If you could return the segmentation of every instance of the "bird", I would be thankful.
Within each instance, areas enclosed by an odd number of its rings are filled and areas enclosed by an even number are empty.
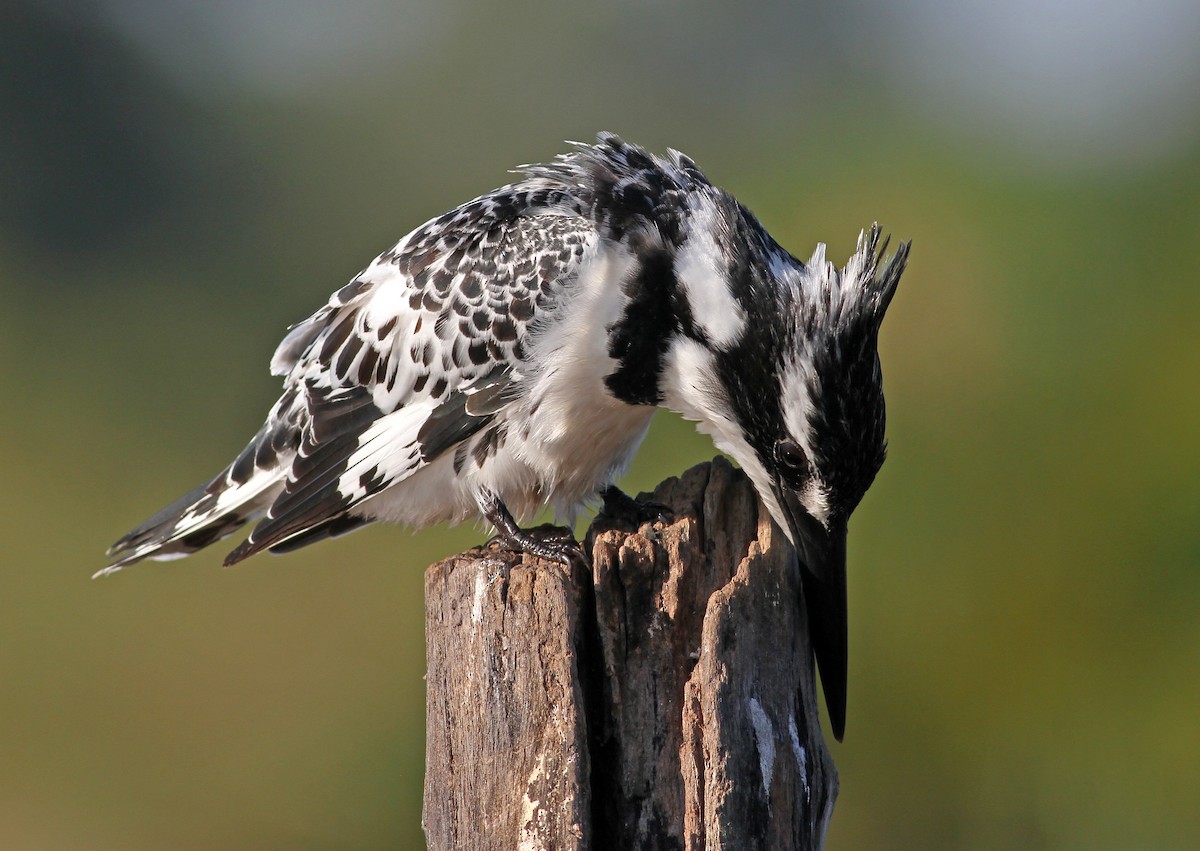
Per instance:
[[[880,326],[908,259],[910,242],[888,255],[877,223],[859,234],[856,251],[840,269],[826,259],[823,243],[803,262],[781,247],[745,206],[708,180],[691,158],[671,148],[661,157],[606,131],[545,163],[518,167],[520,178],[420,225],[381,254],[312,315],[288,329],[269,363],[284,389],[257,433],[226,469],[130,531],[110,548],[103,576],[144,559],[170,559],[189,555],[256,521],[252,531],[224,560],[229,566],[261,551],[286,552],[381,520],[417,529],[441,522],[485,519],[506,546],[565,563],[580,554],[570,536],[523,527],[544,507],[568,519],[599,498],[615,507],[644,508],[616,487],[660,406],[689,419],[745,471],[763,504],[796,551],[815,657],[834,734],[841,741],[845,725],[847,679],[846,524],[886,458],[885,408],[878,348]]]

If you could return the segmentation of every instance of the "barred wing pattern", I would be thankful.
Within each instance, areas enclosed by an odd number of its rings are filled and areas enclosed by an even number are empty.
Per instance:
[[[264,517],[247,540],[227,557],[229,565],[264,549],[282,551],[349,530],[370,521],[347,511],[410,476],[453,447],[486,429],[500,411],[523,393],[527,331],[572,282],[598,238],[595,227],[561,184],[536,178],[487,194],[421,226],[377,259],[313,315],[290,330],[272,358],[272,373],[284,376],[284,392],[255,438],[225,471],[129,533],[110,549],[113,570],[147,557],[162,558],[184,556],[227,535],[249,521]],[[455,458],[456,468],[486,455],[488,440],[474,446],[478,458]]]

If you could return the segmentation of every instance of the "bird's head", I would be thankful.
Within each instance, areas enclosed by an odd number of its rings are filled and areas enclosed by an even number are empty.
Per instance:
[[[727,228],[728,246],[750,245],[747,251],[708,251],[707,255],[735,258],[718,276],[729,283],[732,309],[706,311],[702,300],[690,296],[702,287],[685,252],[679,275],[708,340],[705,344],[681,340],[672,351],[668,403],[690,418],[745,470],[772,517],[794,545],[804,569],[804,586],[811,629],[836,735],[840,738],[844,715],[846,665],[845,570],[847,522],[882,465],[885,455],[885,407],[877,345],[880,325],[907,261],[907,243],[885,261],[878,226],[860,236],[857,250],[842,270],[825,261],[823,245],[806,264],[799,262],[770,242],[740,237]]]
[[[777,365],[779,404],[753,439],[754,462],[761,466],[755,484],[770,513],[794,545],[804,569],[803,584],[810,631],[835,735],[840,740],[844,731],[847,675],[846,560],[847,523],[885,460],[885,405],[878,351],[879,328],[905,265],[909,246],[905,244],[884,262],[878,226],[860,237],[857,250],[841,271],[826,261],[822,245],[806,265],[783,271],[784,334]]]
[[[879,329],[907,260],[908,244],[884,261],[878,226],[860,236],[857,251],[840,271],[825,259],[822,245],[804,265],[782,272],[787,285],[781,288],[782,340],[775,364],[779,403],[752,432],[753,462],[761,466],[759,492],[775,520],[794,543],[808,571],[819,577],[828,569],[844,569],[846,522],[874,479],[885,458],[885,404],[878,350]]]
[[[675,271],[688,297],[690,321],[701,333],[677,337],[664,375],[666,403],[691,419],[747,472],[774,519],[800,552],[810,572],[820,574],[822,562],[842,555],[846,522],[878,472],[885,456],[885,407],[878,351],[879,328],[907,261],[907,243],[886,259],[878,225],[860,235],[856,252],[841,270],[825,260],[823,245],[803,264],[772,244],[753,246],[754,240],[727,227],[708,230],[724,234],[715,247],[694,254],[708,258],[730,258],[728,266],[705,276],[705,264],[682,251]]]

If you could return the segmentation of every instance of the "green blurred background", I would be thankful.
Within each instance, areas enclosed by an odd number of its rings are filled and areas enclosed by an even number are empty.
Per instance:
[[[282,333],[412,226],[509,179],[505,171],[608,128],[658,151],[677,146],[756,212],[781,243],[803,258],[822,240],[840,262],[873,219],[915,248],[883,332],[891,458],[851,524],[851,698],[847,739],[833,750],[843,778],[829,849],[1200,848],[1200,286],[1200,5],[1164,0],[885,3],[508,2],[9,0],[0,13],[0,553],[0,847],[7,849],[418,848],[423,749],[422,567],[481,539],[479,529],[408,531],[378,527],[292,555],[221,569],[222,548],[92,582],[108,542],[231,460],[276,395],[265,364]],[[625,485],[637,491],[714,454],[710,444],[673,416],[661,415]]]

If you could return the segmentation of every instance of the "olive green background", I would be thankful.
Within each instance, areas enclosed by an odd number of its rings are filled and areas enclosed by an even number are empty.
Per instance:
[[[1200,121],[1188,54],[1148,81],[1120,72],[1092,103],[1059,83],[1107,73],[1085,35],[1102,21],[1026,22],[1068,34],[1045,55],[1063,61],[1046,71],[1031,60],[993,66],[992,45],[963,41],[968,18],[883,16],[878,5],[626,3],[580,7],[549,3],[347,4],[344,13],[260,0],[257,18],[214,4],[114,2],[17,4],[0,13],[0,801],[0,847],[8,849],[417,848],[423,755],[422,567],[481,539],[482,529],[371,529],[291,555],[220,568],[223,544],[181,563],[147,563],[103,581],[89,580],[114,538],[227,463],[258,426],[278,387],[265,367],[280,335],[411,227],[509,179],[505,171],[607,128],[658,151],[677,146],[754,211],[782,244],[804,259],[821,240],[840,264],[873,219],[915,248],[880,341],[889,407],[890,459],[850,525],[850,712],[845,744],[833,746],[842,781],[829,849],[1190,849],[1200,836],[1200,285]],[[712,455],[712,446],[678,418],[662,413],[624,485],[635,492]],[[1162,60],[1196,18],[1153,2],[1150,13],[1184,19],[1133,19],[1129,40],[1151,27],[1147,55]]]

